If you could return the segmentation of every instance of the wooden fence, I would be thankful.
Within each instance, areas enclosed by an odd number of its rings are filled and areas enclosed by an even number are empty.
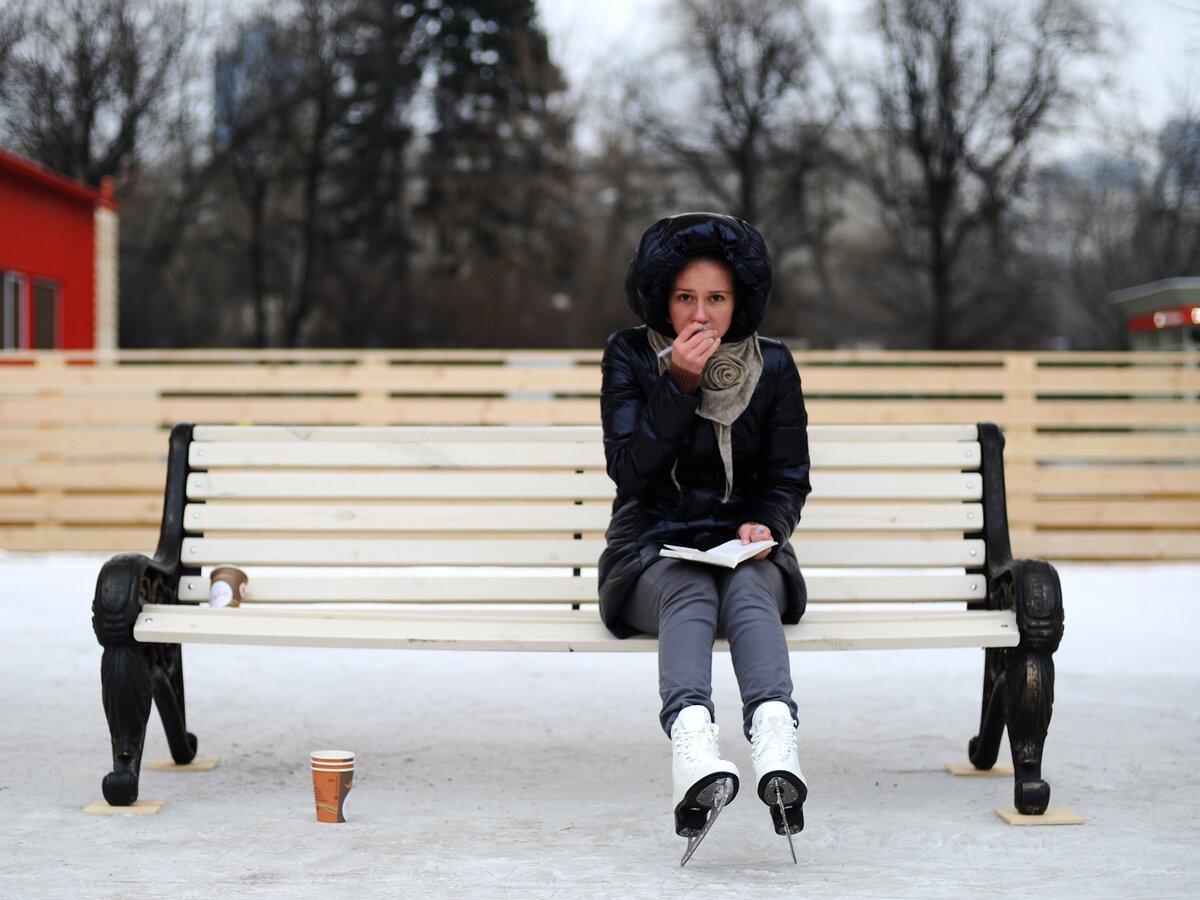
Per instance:
[[[5,353],[0,359],[0,548],[12,551],[75,550],[152,550],[157,536],[168,428],[177,421],[235,424],[594,424],[598,422],[599,352],[453,351],[373,352],[130,351],[115,353]],[[998,422],[1005,431],[1009,510],[1015,552],[1058,560],[1200,560],[1200,372],[1194,359],[1182,354],[805,352],[797,354],[813,424]]]

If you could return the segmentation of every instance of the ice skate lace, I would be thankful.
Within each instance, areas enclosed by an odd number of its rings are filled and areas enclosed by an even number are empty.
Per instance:
[[[782,718],[771,718],[767,720],[767,727],[755,734],[751,746],[753,764],[760,768],[765,760],[769,760],[773,763],[790,763],[796,755],[795,730],[792,723]]]
[[[677,736],[677,749],[680,756],[686,763],[693,764],[719,756],[718,749],[718,725],[708,724],[699,729],[683,731]]]

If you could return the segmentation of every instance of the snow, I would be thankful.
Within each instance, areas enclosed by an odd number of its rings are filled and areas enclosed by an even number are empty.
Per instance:
[[[1200,566],[1060,566],[1068,613],[1044,771],[1053,788],[1052,802],[1088,819],[1084,826],[1023,828],[1004,825],[992,809],[1012,804],[1011,778],[953,778],[942,766],[964,759],[978,712],[982,654],[978,650],[797,653],[792,658],[802,719],[802,760],[811,788],[795,866],[761,803],[746,791],[733,802],[684,870],[677,863],[686,843],[671,830],[669,744],[658,727],[653,654],[543,654],[332,650],[203,646],[184,648],[189,722],[203,753],[222,760],[209,774],[143,771],[140,796],[168,801],[153,817],[83,815],[110,763],[89,606],[101,557],[0,557],[4,631],[0,641],[0,678],[5,700],[0,740],[0,894],[6,897],[248,896],[465,897],[959,897],[970,894],[1161,898],[1200,896],[1197,753],[1200,737],[1197,586]],[[314,821],[308,753],[322,746],[347,747],[359,755],[348,823],[322,826]],[[737,732],[737,693],[727,654],[716,656],[716,699],[724,753],[750,772],[749,748]],[[168,752],[155,714],[147,738],[146,761]]]

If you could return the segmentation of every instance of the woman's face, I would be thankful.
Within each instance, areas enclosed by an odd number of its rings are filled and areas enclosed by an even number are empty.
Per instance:
[[[698,259],[691,262],[680,271],[674,281],[668,299],[668,315],[677,335],[691,323],[707,324],[718,336],[723,337],[730,327],[735,304],[733,272],[729,266],[713,260]]]

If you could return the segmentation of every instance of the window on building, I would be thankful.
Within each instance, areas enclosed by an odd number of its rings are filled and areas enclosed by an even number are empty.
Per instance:
[[[60,291],[58,282],[42,279],[35,279],[33,297],[32,349],[55,349],[61,346],[61,334]]]
[[[26,336],[25,327],[27,282],[23,275],[13,272],[0,272],[0,291],[3,303],[2,316],[3,350],[17,350],[26,348]]]

